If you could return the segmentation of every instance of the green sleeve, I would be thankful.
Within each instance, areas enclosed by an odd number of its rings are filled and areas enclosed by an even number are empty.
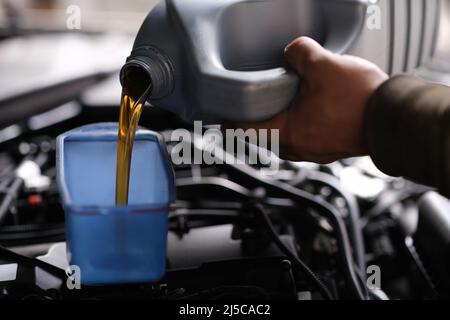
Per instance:
[[[365,118],[365,126],[368,150],[377,167],[387,174],[393,176],[402,176],[417,182],[438,188],[441,193],[450,197],[450,87],[434,84],[429,84],[418,78],[410,76],[396,76],[384,83],[372,96],[367,107]]]

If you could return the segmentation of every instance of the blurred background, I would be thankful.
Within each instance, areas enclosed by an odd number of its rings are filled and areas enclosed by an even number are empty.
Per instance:
[[[128,1],[110,0],[0,0],[0,143],[13,139],[23,134],[36,131],[74,118],[83,113],[82,117],[90,122],[99,121],[117,121],[121,89],[118,77],[118,71],[125,61],[131,50],[135,36],[143,20],[157,2],[156,0],[132,0]],[[101,113],[101,119],[94,116]]]
[[[442,7],[438,16],[439,25],[437,33],[436,48],[435,55],[432,64],[435,63],[437,71],[450,70],[450,0],[441,0]],[[450,78],[447,73],[447,76],[443,80],[444,84],[450,85]],[[434,69],[431,65],[429,69]],[[439,76],[436,77],[439,78]]]
[[[0,27],[3,33],[7,35],[11,33],[18,32],[42,30],[59,30],[66,29],[67,13],[67,8],[72,5],[79,6],[82,12],[82,27],[83,31],[97,32],[100,31],[115,31],[131,33],[135,33],[146,15],[157,1],[155,0],[129,0],[125,1],[111,0],[98,0],[94,1],[86,0],[0,0]]]

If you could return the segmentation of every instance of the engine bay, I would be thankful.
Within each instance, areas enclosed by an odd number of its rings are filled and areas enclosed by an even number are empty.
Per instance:
[[[391,178],[379,172],[368,158],[351,159],[329,165],[304,164],[281,161],[277,176],[261,175],[261,169],[246,165],[175,165],[177,202],[170,210],[166,276],[159,283],[121,286],[83,286],[81,290],[70,290],[67,285],[64,215],[55,181],[55,136],[75,126],[93,121],[109,121],[115,118],[116,109],[98,115],[95,108],[83,107],[80,115],[36,132],[31,132],[1,144],[1,151],[0,272],[1,299],[28,299],[49,300],[72,299],[142,299],[175,300],[197,299],[206,300],[229,299],[282,300],[365,299],[438,299],[448,297],[449,283],[444,271],[450,257],[445,250],[448,246],[448,202],[429,189],[399,178]],[[175,142],[170,141],[173,119],[171,115],[149,108],[144,113],[141,125],[160,131],[164,135],[169,153]]]
[[[84,271],[70,264],[68,221],[58,182],[58,137],[75,128],[98,123],[118,123],[121,90],[120,68],[129,56],[139,29],[147,14],[158,1],[77,1],[73,4],[62,0],[25,0],[0,2],[0,110],[0,301],[133,300],[177,301],[228,301],[411,300],[450,300],[450,202],[435,190],[401,178],[388,176],[379,171],[369,157],[347,159],[325,165],[284,161],[274,156],[270,165],[241,163],[237,152],[230,153],[221,146],[222,156],[236,161],[217,163],[170,164],[175,179],[176,201],[168,207],[168,230],[164,277],[160,280],[123,285],[87,285],[79,283]],[[301,10],[296,11],[287,6],[274,19],[277,1],[251,1],[221,11],[220,23],[207,19],[186,24],[198,52],[196,64],[189,65],[191,54],[177,37],[185,38],[186,29],[175,38],[169,25],[176,14],[160,6],[155,19],[158,27],[141,28],[161,42],[162,48],[173,53],[178,70],[165,58],[162,70],[181,78],[183,86],[176,85],[178,96],[168,99],[172,112],[144,99],[139,125],[161,137],[164,150],[171,155],[180,142],[174,138],[176,130],[185,130],[190,138],[183,142],[189,153],[209,155],[211,145],[205,145],[202,136],[209,128],[180,120],[195,115],[186,105],[202,102],[214,112],[236,116],[232,121],[246,121],[238,102],[253,104],[250,119],[259,115],[261,105],[267,105],[266,112],[288,92],[295,94],[298,90],[297,76],[287,70],[280,46],[301,32],[291,28],[294,21],[303,20],[297,26],[334,52],[353,54],[371,61],[389,75],[413,74],[433,83],[450,84],[449,47],[450,1],[323,1],[323,12],[315,12],[315,1],[295,1]],[[272,90],[276,99],[267,100],[266,77],[290,74],[274,84],[289,80],[290,86]],[[202,81],[197,73],[206,66],[216,66],[219,58],[223,59],[218,79],[216,69]],[[92,245],[91,251],[101,258],[106,255],[103,246]],[[195,7],[201,1],[189,1],[195,10],[209,16],[211,9]],[[224,29],[217,38],[211,37],[211,30],[218,26]],[[260,2],[262,9],[250,10],[247,4]],[[182,1],[167,1],[169,9],[175,3],[190,6]],[[316,28],[322,18],[333,22]],[[165,56],[152,48],[152,58]],[[246,72],[253,74],[243,79],[228,76],[242,76]],[[256,147],[243,143],[244,152]],[[199,46],[206,38],[211,47]],[[151,181],[157,189],[162,181]],[[216,46],[224,48],[222,53],[215,52]],[[216,2],[209,1],[210,8],[216,8]],[[317,20],[307,21],[310,16],[317,16]],[[167,93],[176,87],[167,85]],[[149,89],[156,83],[150,80]],[[203,310],[195,309],[193,315]]]

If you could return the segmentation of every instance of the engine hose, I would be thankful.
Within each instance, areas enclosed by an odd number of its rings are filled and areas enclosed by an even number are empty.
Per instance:
[[[354,268],[353,256],[349,238],[345,223],[341,217],[339,212],[330,203],[311,194],[296,188],[288,184],[275,179],[263,179],[258,170],[246,165],[232,164],[227,164],[224,169],[230,169],[236,174],[245,176],[259,186],[272,191],[283,194],[288,198],[295,199],[294,202],[310,206],[324,213],[332,225],[334,229],[339,247],[341,263],[344,273],[347,285],[355,298],[362,300],[366,300],[365,291],[361,288],[357,277]],[[191,141],[194,147],[197,148],[196,144]]]
[[[275,179],[262,179],[258,172],[254,169],[248,166],[228,165],[227,167],[231,169],[238,174],[243,175],[252,180],[260,187],[278,194],[281,194],[285,197],[289,198],[295,202],[305,206],[309,206],[323,213],[332,225],[334,230],[339,248],[341,265],[344,272],[347,286],[352,293],[355,299],[366,300],[365,290],[360,287],[359,281],[355,272],[352,250],[345,223],[342,218],[338,210],[326,201],[309,193],[292,186],[288,184]]]
[[[355,298],[362,300],[366,299],[364,291],[360,286],[357,276],[354,269],[353,257],[349,239],[345,224],[340,215],[334,207],[327,202],[319,199],[315,199],[310,195],[294,188],[290,191],[288,187],[283,187],[282,190],[290,194],[294,198],[301,202],[305,202],[306,201],[321,212],[327,213],[327,217],[334,228],[339,248],[341,262],[343,267],[347,285],[348,285]]]
[[[361,218],[360,212],[356,198],[344,190],[339,185],[337,178],[327,174],[319,172],[312,172],[308,178],[309,181],[318,182],[327,185],[339,193],[344,198],[349,210],[349,219],[350,236],[354,249],[355,261],[359,269],[363,272],[366,270],[365,253],[363,230],[362,224],[360,220]],[[361,275],[365,280],[365,274],[363,273]]]
[[[255,204],[255,209],[261,216],[265,225],[271,236],[274,242],[280,250],[284,254],[308,277],[310,281],[317,285],[320,292],[324,299],[329,300],[335,300],[333,296],[327,287],[311,269],[298,257],[282,242],[273,225],[271,221],[268,213],[266,208],[260,204]]]

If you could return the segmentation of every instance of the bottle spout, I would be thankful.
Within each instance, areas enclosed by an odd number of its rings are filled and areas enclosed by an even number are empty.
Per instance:
[[[123,68],[121,74],[121,80],[122,88],[123,92],[132,97],[136,101],[142,96],[149,87],[153,85],[153,82],[151,77],[147,71],[139,65],[132,63],[127,63]]]
[[[171,94],[174,88],[174,70],[170,61],[165,55],[153,48],[146,47],[142,48],[136,49],[127,60],[127,61],[120,71],[120,79],[123,90],[135,99],[139,99],[151,85],[152,91],[151,95],[152,99],[161,99]]]

